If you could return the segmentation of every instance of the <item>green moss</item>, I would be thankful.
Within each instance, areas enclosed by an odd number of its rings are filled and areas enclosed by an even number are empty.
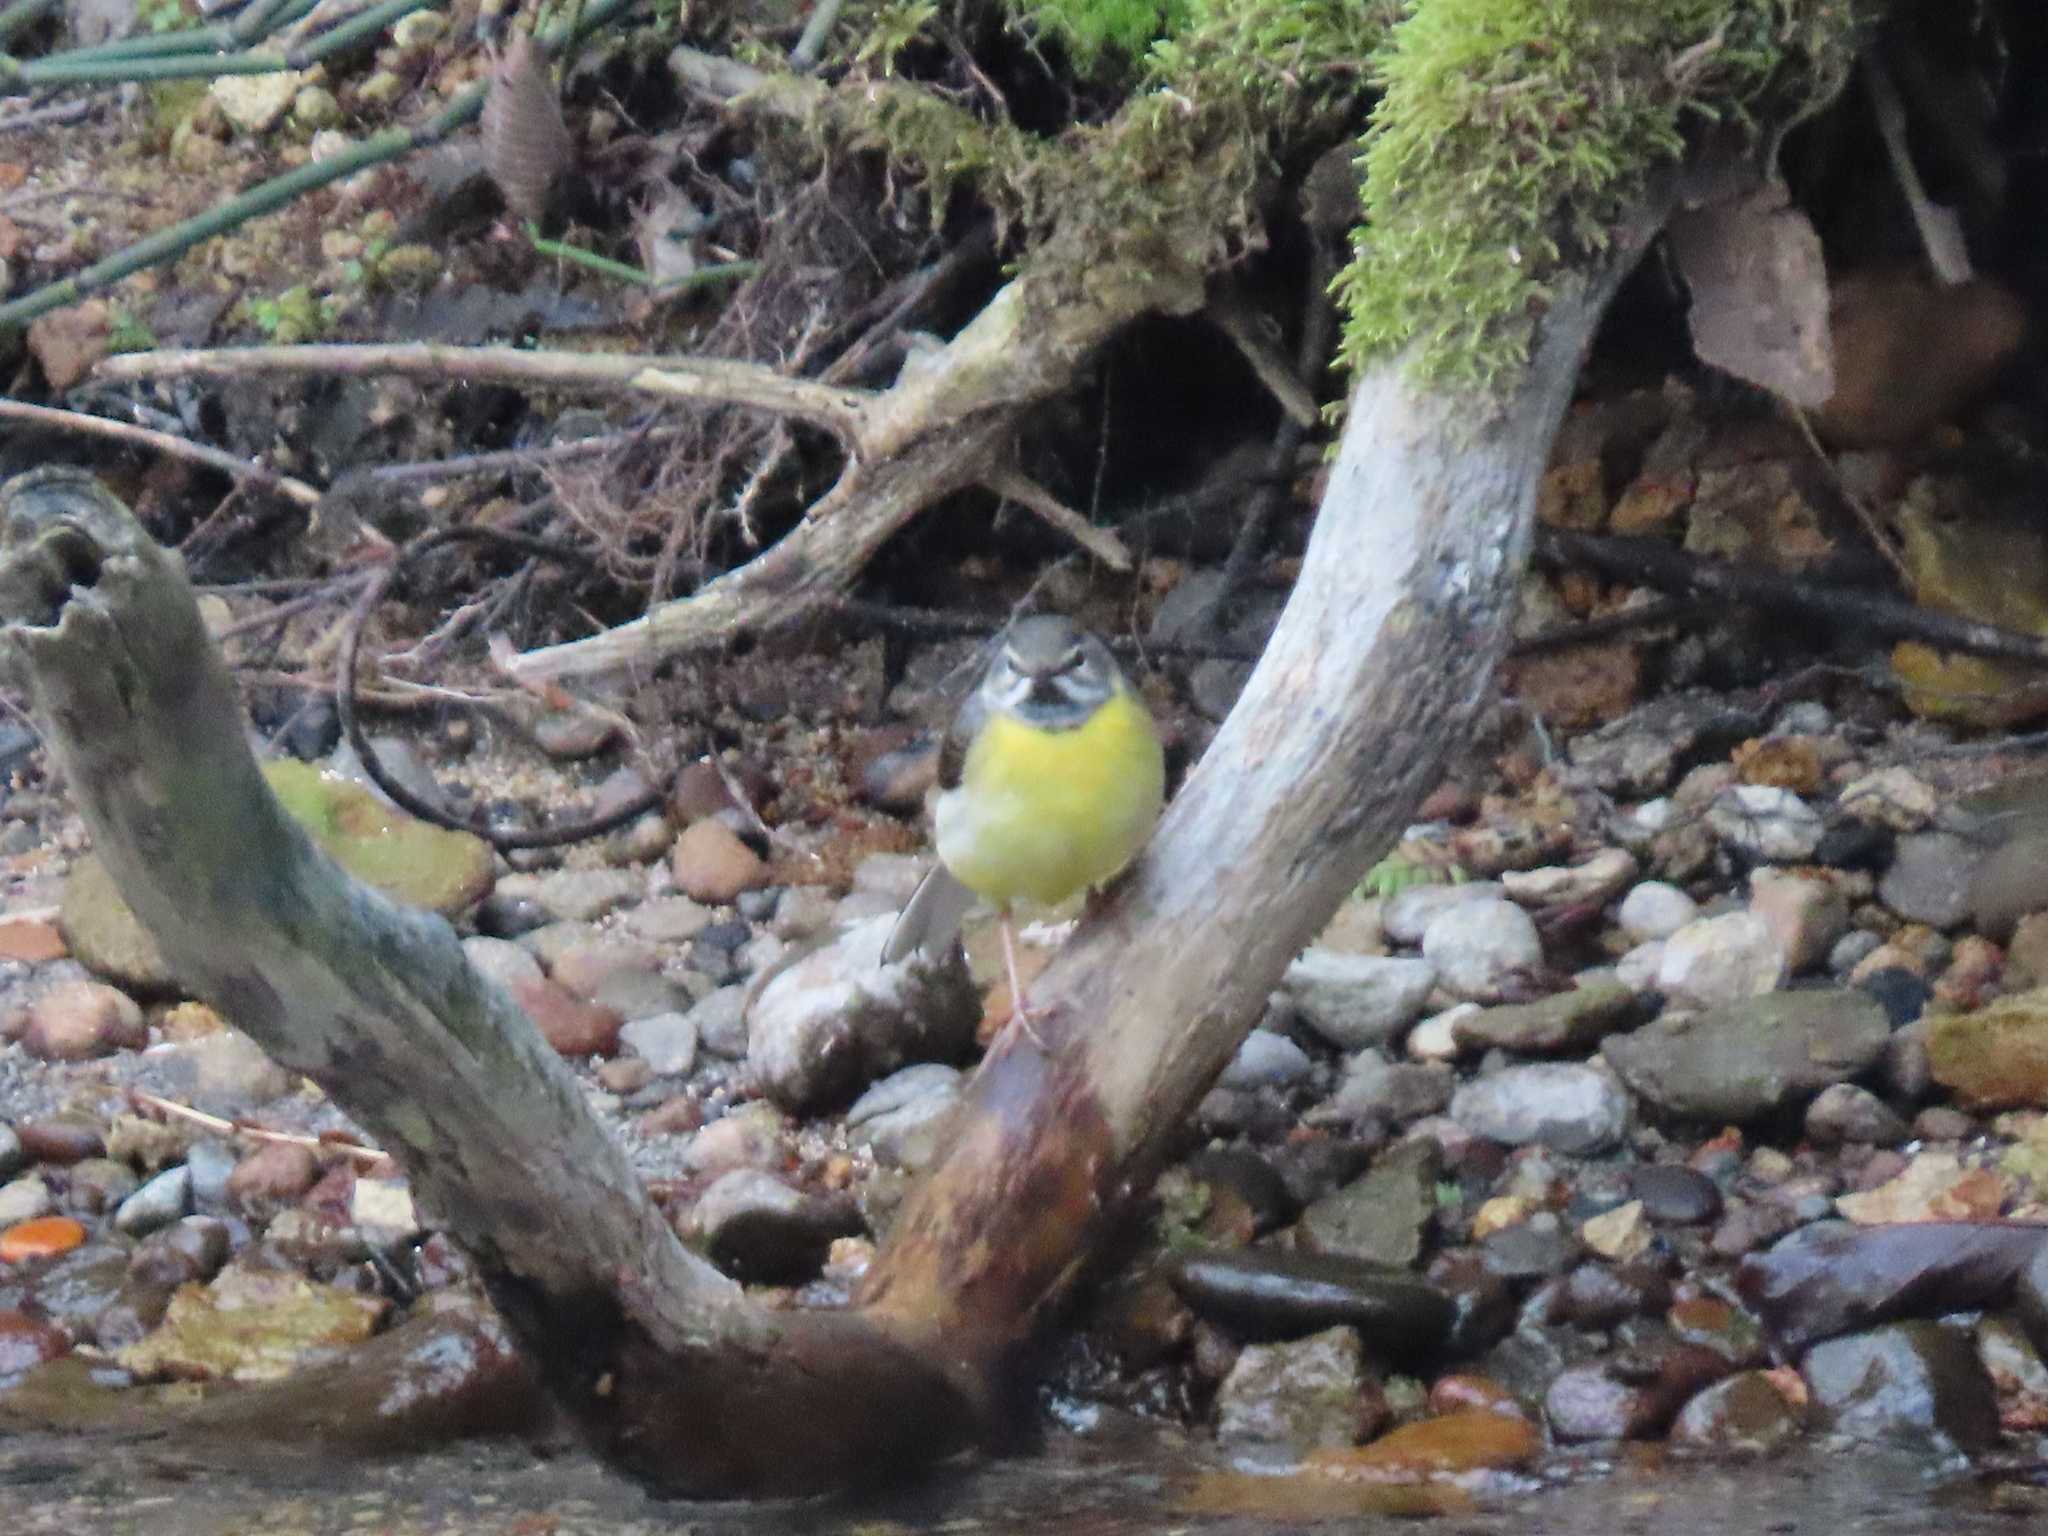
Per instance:
[[[1604,246],[1615,222],[1641,191],[1648,171],[1679,156],[1689,127],[1710,117],[1747,119],[1783,79],[1798,80],[1807,94],[1830,96],[1847,73],[1856,34],[1849,0],[1429,0],[1393,28],[1373,62],[1381,95],[1363,143],[1367,221],[1354,237],[1354,258],[1336,284],[1348,317],[1343,353],[1352,366],[1413,344],[1424,374],[1452,386],[1488,389],[1524,360],[1551,282],[1571,262]]]
[[[1012,10],[1040,30],[1063,41],[1083,68],[1092,68],[1106,53],[1132,58],[1142,55],[1155,41],[1177,32],[1187,19],[1189,0],[1013,0]]]

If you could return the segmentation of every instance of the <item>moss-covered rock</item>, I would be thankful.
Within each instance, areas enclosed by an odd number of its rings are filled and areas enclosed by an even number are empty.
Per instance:
[[[2005,997],[1973,1013],[1936,1017],[1927,1027],[1927,1051],[1933,1077],[1973,1109],[2048,1105],[2048,987]]]

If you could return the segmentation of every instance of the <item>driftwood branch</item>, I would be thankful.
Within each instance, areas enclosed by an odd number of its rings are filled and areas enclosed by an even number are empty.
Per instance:
[[[1545,527],[1538,534],[1537,556],[1554,565],[1588,567],[1615,579],[1638,583],[1671,593],[1714,598],[1808,616],[1836,626],[1890,638],[1916,640],[1947,651],[2048,666],[2048,639],[1921,606],[1871,589],[1824,585],[1814,580],[1763,567],[1702,557],[1655,538],[1599,536]]]

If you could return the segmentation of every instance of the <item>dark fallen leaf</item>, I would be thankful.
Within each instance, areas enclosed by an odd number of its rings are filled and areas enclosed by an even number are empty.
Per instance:
[[[2023,1270],[2048,1243],[2048,1226],[2001,1222],[1928,1222],[1870,1227],[1828,1223],[1801,1229],[1767,1252],[1746,1258],[1738,1275],[1738,1291],[1764,1323],[1781,1352],[1792,1355],[1821,1340],[1899,1318],[1935,1317],[1958,1311],[2005,1304]]]

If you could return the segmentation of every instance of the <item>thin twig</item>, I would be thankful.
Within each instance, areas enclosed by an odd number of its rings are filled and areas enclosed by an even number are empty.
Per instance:
[[[1874,44],[1864,49],[1860,59],[1866,84],[1893,175],[1917,229],[1931,269],[1939,281],[1950,286],[1969,281],[1973,274],[1961,227],[1953,211],[1934,203],[1928,196],[1913,163],[1907,138],[1904,108],[1891,77]]]
[[[1251,367],[1255,376],[1292,420],[1305,429],[1312,429],[1320,421],[1320,408],[1311,390],[1296,373],[1293,363],[1278,348],[1264,330],[1264,318],[1234,290],[1220,287],[1203,313],[1230,340]]]
[[[470,384],[484,382],[551,388],[577,387],[719,403],[793,415],[817,423],[851,441],[858,434],[861,411],[870,393],[790,378],[759,364],[696,356],[532,351],[503,346],[466,347],[424,343],[395,343],[168,350],[110,356],[97,365],[96,376],[113,382],[158,378],[316,374],[332,376],[396,375]]]
[[[789,57],[790,66],[797,71],[806,72],[815,67],[822,52],[825,42],[841,11],[844,0],[818,0],[800,37]]]
[[[1917,585],[1900,552],[1870,506],[1852,490],[1841,475],[1835,462],[1821,443],[1806,412],[1795,409],[1787,409],[1809,448],[1823,467],[1835,492],[1856,517],[1873,547],[1892,569],[1900,581],[1903,591],[1912,592]]]
[[[219,470],[240,482],[252,483],[280,494],[303,506],[316,506],[322,493],[300,480],[268,469],[215,448],[151,429],[92,414],[0,398],[0,418],[12,417],[60,430],[109,438]]]
[[[144,1091],[130,1090],[130,1100],[138,1107],[200,1126],[219,1135],[275,1144],[299,1146],[318,1152],[337,1154],[371,1166],[386,1161],[389,1155],[380,1149],[365,1144],[273,1130],[242,1119],[229,1119]]]
[[[91,114],[95,103],[88,99],[78,99],[0,116],[0,133],[24,130],[31,128],[74,123],[82,120]]]
[[[1113,531],[1092,525],[1084,515],[1066,505],[1050,492],[1014,467],[1002,467],[985,476],[985,484],[999,495],[1022,506],[1117,571],[1128,572],[1133,568],[1133,561],[1128,549]]]

